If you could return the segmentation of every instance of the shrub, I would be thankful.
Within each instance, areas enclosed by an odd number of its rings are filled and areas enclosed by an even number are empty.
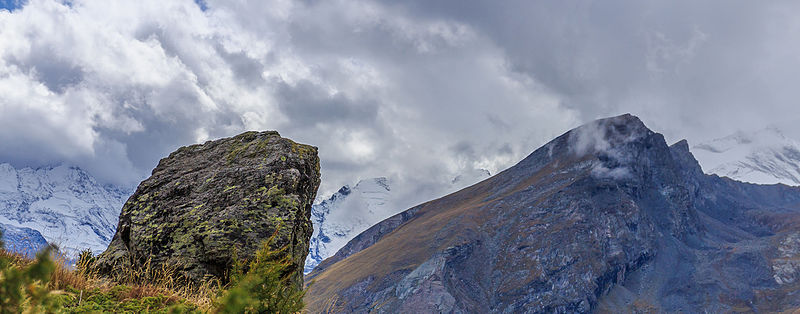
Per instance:
[[[249,270],[244,274],[245,263],[236,261],[231,276],[231,288],[223,294],[216,311],[220,313],[298,313],[304,308],[303,298],[306,292],[290,283],[290,278],[295,270],[288,255],[284,253],[286,247],[277,250],[271,249],[270,244],[274,239],[274,234],[269,240],[265,241],[255,255],[253,261],[249,263]]]
[[[51,258],[52,247],[48,247],[38,253],[36,259],[27,265],[23,265],[24,258],[5,252],[4,245],[0,240],[0,249],[5,253],[0,256],[0,313],[43,312],[52,312],[57,304],[47,288],[47,283],[56,267]]]
[[[96,260],[94,254],[91,249],[85,249],[79,253],[77,262],[75,263],[75,267],[78,272],[79,273],[88,277],[95,274],[94,264]]]
[[[13,313],[81,313],[92,312],[157,313],[297,313],[302,311],[305,291],[291,282],[290,278],[295,274],[296,269],[285,252],[287,247],[277,250],[271,249],[270,245],[277,233],[262,245],[251,262],[237,261],[231,272],[229,290],[219,293],[212,305],[212,297],[222,288],[207,282],[195,288],[188,284],[182,287],[163,282],[166,277],[156,278],[133,276],[134,283],[126,283],[98,277],[93,267],[95,256],[88,250],[81,253],[73,271],[67,266],[64,258],[53,261],[54,248],[49,246],[40,252],[34,260],[5,250],[0,239],[0,314]],[[144,278],[155,279],[159,284],[145,282]]]

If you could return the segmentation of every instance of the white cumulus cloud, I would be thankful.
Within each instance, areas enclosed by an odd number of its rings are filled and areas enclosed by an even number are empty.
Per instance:
[[[387,176],[421,189],[447,183],[460,174],[482,168],[497,172],[524,156],[548,138],[578,123],[578,112],[563,106],[558,96],[547,87],[510,67],[501,48],[470,24],[453,19],[418,16],[392,5],[373,1],[206,1],[203,8],[191,0],[152,1],[90,0],[32,0],[19,9],[0,13],[0,159],[22,166],[34,166],[67,162],[84,167],[106,183],[132,184],[146,176],[159,159],[180,146],[250,130],[276,129],[289,138],[321,147],[324,195],[360,178]]]

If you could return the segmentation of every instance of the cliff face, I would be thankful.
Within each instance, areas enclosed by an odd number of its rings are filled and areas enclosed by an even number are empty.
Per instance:
[[[294,284],[302,284],[303,263],[308,252],[312,228],[310,218],[311,206],[320,183],[319,162],[316,147],[299,144],[282,137],[276,132],[248,132],[237,136],[180,148],[160,161],[150,177],[141,183],[122,209],[117,230],[107,250],[99,256],[98,263],[102,273],[113,275],[119,267],[138,268],[147,266],[158,269],[164,266],[174,269],[187,280],[196,281],[212,277],[224,279],[232,264],[234,255],[243,260],[251,258],[261,242],[278,233],[272,247],[278,248],[286,246],[295,268]]]
[[[663,136],[648,129],[637,117],[626,115],[593,122],[568,132],[539,149],[513,167],[489,179],[455,193],[415,207],[375,225],[351,241],[333,257],[323,262],[306,279],[315,281],[306,297],[311,312],[435,312],[444,313],[499,312],[681,311],[685,312],[742,310],[771,311],[800,307],[800,299],[791,295],[799,286],[798,250],[789,249],[800,237],[800,189],[783,186],[757,186],[703,174],[684,141],[668,147]]]

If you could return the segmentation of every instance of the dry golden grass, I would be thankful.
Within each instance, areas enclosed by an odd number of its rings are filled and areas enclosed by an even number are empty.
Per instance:
[[[100,282],[105,285],[123,284],[132,288],[126,293],[130,294],[130,298],[138,298],[161,295],[176,299],[184,299],[202,309],[208,310],[212,307],[214,299],[224,287],[218,280],[210,280],[202,283],[188,282],[178,277],[174,268],[170,268],[169,264],[165,263],[158,267],[153,267],[150,258],[140,267],[113,267],[117,272],[113,279],[103,278],[98,275],[96,270],[89,265],[76,265],[76,269],[80,270],[78,275]]]
[[[22,255],[18,253],[10,252],[3,249],[0,249],[0,258],[5,258],[12,262],[10,263],[15,266],[26,266],[33,262],[33,260]]]
[[[55,294],[62,294],[69,290],[76,291],[83,296],[90,294],[109,293],[116,287],[124,285],[130,288],[120,291],[121,301],[149,297],[167,296],[166,303],[173,303],[183,300],[196,306],[200,311],[207,312],[212,309],[213,301],[222,289],[218,282],[207,282],[200,284],[181,284],[175,278],[172,271],[168,269],[153,269],[149,267],[149,262],[145,268],[137,269],[128,269],[122,272],[114,280],[102,277],[89,265],[80,265],[82,261],[75,265],[71,265],[70,261],[62,254],[55,253],[53,257],[56,267],[47,285],[48,290]],[[0,249],[0,257],[8,258],[14,266],[24,267],[32,264],[34,260],[21,254]]]

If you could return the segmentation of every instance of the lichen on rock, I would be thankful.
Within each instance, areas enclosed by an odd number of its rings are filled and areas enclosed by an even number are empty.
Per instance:
[[[277,233],[272,248],[284,248],[293,263],[293,283],[299,287],[302,283],[302,271],[312,232],[310,212],[320,181],[319,160],[316,147],[296,143],[280,136],[277,132],[247,132],[236,136],[181,148],[160,161],[150,177],[141,183],[134,194],[123,206],[117,231],[109,247],[97,260],[100,273],[113,276],[122,268],[135,269],[144,267],[173,270],[179,279],[195,282],[215,278],[224,282],[235,259],[250,259],[263,241]]]

